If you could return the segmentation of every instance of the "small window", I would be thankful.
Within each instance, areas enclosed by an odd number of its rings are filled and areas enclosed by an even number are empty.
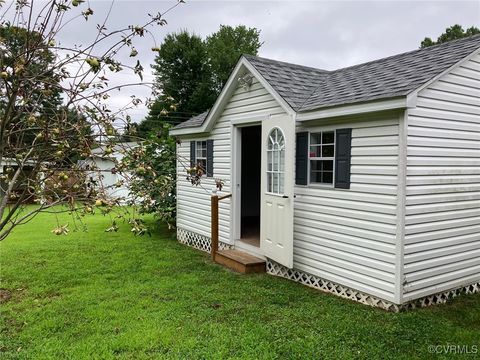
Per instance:
[[[196,165],[200,167],[205,175],[207,171],[207,141],[196,141],[195,158]]]
[[[334,178],[335,141],[335,131],[325,132],[311,133],[310,136],[309,152],[310,172],[310,183],[329,184],[327,185],[333,184]]]
[[[270,133],[268,137],[267,152],[267,192],[274,194],[284,194],[285,148],[285,140],[282,131],[275,127]]]

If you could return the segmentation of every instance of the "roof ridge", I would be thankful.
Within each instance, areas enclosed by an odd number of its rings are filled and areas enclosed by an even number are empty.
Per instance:
[[[474,38],[480,38],[480,34],[476,34],[471,36],[470,36],[452,40],[442,43],[429,46],[425,48],[421,48],[407,51],[384,57],[340,68],[332,70],[327,70],[315,67],[298,64],[289,62],[281,61],[274,59],[252,55],[246,54],[241,55],[246,58],[250,58],[266,60],[282,64],[305,68],[323,72],[326,73],[333,73],[337,71],[356,67],[377,62],[396,57],[422,51],[430,51],[433,49],[440,47],[453,46],[451,45],[459,42],[472,40]]]
[[[357,67],[378,62],[397,57],[418,52],[426,51],[430,51],[437,48],[451,46],[455,43],[461,42],[463,41],[472,40],[472,38],[480,38],[480,34],[474,35],[458,39],[451,40],[446,42],[429,46],[425,48],[421,48],[400,53],[373,60],[341,68],[336,69],[328,72],[333,73],[338,71]]]
[[[257,59],[266,60],[277,63],[302,68],[313,70],[324,73],[329,73],[332,71],[304,65],[288,62],[282,61],[274,59],[263,57],[253,55],[243,54],[242,56],[246,58],[247,60],[250,58]]]
[[[350,66],[329,71],[329,75],[338,72],[349,69],[352,69],[366,65],[372,64],[390,59],[420,52],[431,51],[437,48],[451,46],[457,43],[465,41],[470,41],[474,38],[480,39],[480,34],[474,35],[458,39],[448,41],[440,44],[436,44],[425,48],[421,48],[381,58]],[[317,91],[323,84],[319,84],[310,94],[306,99],[300,106],[298,109],[300,112],[307,102],[315,95]],[[330,76],[326,76],[324,81],[328,82],[330,80]]]

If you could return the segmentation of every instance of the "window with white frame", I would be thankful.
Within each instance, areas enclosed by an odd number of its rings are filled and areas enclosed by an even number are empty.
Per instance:
[[[195,153],[195,157],[196,165],[200,167],[205,174],[207,170],[207,141],[196,141]]]
[[[324,132],[320,132],[310,133],[309,152],[310,176],[310,183],[314,183],[330,185],[334,183],[334,171],[335,149],[335,131],[326,131]]]
[[[278,128],[273,128],[268,136],[267,153],[267,192],[274,194],[284,194],[284,182],[285,160],[285,139],[282,131]]]

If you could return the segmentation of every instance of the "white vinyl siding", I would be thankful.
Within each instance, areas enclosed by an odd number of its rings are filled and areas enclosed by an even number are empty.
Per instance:
[[[410,300],[471,283],[480,280],[480,54],[461,64],[418,93],[417,107],[408,111],[406,214],[404,273],[405,278],[404,293],[404,300]]]
[[[247,91],[240,86],[236,89],[210,133],[204,137],[182,137],[181,144],[177,145],[178,156],[182,160],[177,162],[177,227],[206,236],[210,238],[210,202],[211,192],[215,185],[215,178],[225,181],[221,194],[231,193],[230,175],[232,170],[231,164],[232,130],[231,120],[239,116],[251,115],[253,117],[264,115],[272,115],[285,113],[278,103],[255,78],[252,85]],[[214,171],[213,178],[203,178],[200,186],[193,186],[186,179],[185,166],[189,166],[190,140],[205,140],[214,139]],[[231,219],[231,198],[219,202],[219,241],[231,243],[230,229]]]
[[[397,191],[399,114],[395,113],[361,121],[352,117],[352,122],[345,122],[338,124],[334,122],[324,126],[302,127],[297,131],[330,131],[340,128],[352,128],[351,189],[335,189],[331,187],[314,184],[307,186],[296,186],[295,191],[294,240],[294,268],[298,269],[393,302],[395,294],[397,210]]]

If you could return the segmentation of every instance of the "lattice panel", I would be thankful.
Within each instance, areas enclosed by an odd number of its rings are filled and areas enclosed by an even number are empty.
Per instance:
[[[177,238],[179,242],[186,245],[197,249],[206,252],[211,253],[211,240],[210,238],[181,228],[177,228]],[[232,245],[219,241],[219,250],[233,249]]]
[[[452,299],[460,295],[467,294],[471,294],[480,293],[480,281],[463,287],[431,295],[418,299],[402,305],[403,310],[410,310],[418,308],[421,308],[437,304],[443,304]]]
[[[397,312],[407,310],[411,310],[437,304],[443,304],[456,297],[463,294],[469,294],[480,293],[480,282],[475,283],[459,288],[431,295],[400,305],[395,304],[385,300],[376,297],[350,288],[295,269],[290,269],[267,258],[267,273],[298,282],[310,287],[326,292],[370,306],[382,308],[387,311]],[[211,238],[180,228],[177,228],[177,237],[179,242],[202,251],[211,253]],[[219,250],[234,249],[234,245],[219,242]]]
[[[436,294],[412,301],[406,304],[398,305],[376,297],[350,288],[295,269],[290,269],[267,258],[267,273],[301,283],[307,286],[315,288],[319,290],[334,294],[341,297],[362,303],[363,304],[384,309],[384,310],[396,312],[429,306],[436,304],[442,304],[455,297],[462,294],[471,294],[480,292],[480,282],[475,283],[464,287]]]
[[[385,310],[399,312],[399,306],[389,302],[347,287],[295,269],[289,269],[271,260],[267,259],[267,273],[289,279],[317,289],[323,291],[367,305],[381,308]]]

